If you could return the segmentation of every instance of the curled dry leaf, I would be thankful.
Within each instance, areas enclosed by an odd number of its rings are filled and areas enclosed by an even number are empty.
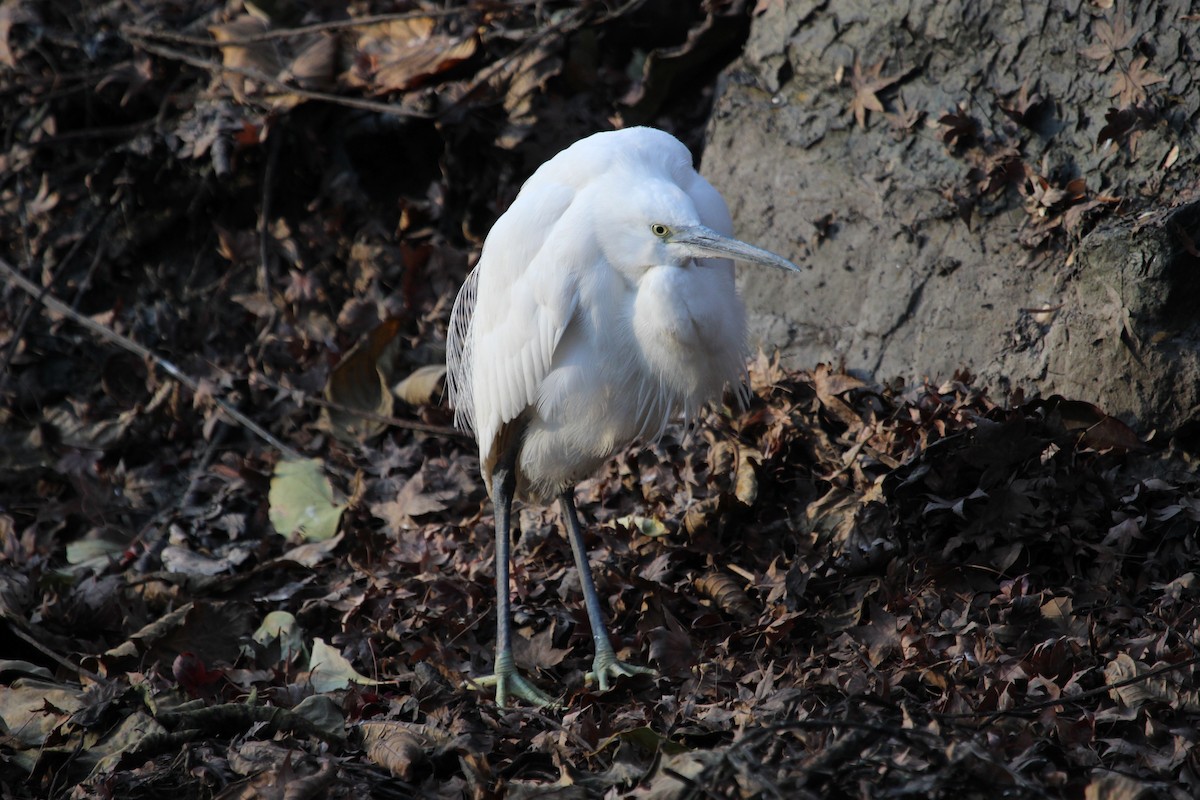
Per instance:
[[[446,368],[445,364],[437,364],[420,367],[397,384],[392,390],[396,397],[408,404],[414,406],[431,404],[440,395]]]
[[[1113,687],[1109,693],[1112,698],[1128,708],[1136,708],[1146,701],[1154,699],[1153,693],[1149,691],[1144,682],[1134,682],[1118,686],[1113,685],[1133,679],[1146,670],[1145,666],[1139,664],[1126,654],[1122,653],[1108,663],[1103,670],[1106,684]]]
[[[322,409],[321,424],[336,437],[344,441],[362,441],[380,433],[386,428],[386,423],[377,419],[364,417],[359,411],[381,416],[391,416],[393,409],[393,397],[384,365],[400,327],[400,320],[390,319],[376,327],[347,353],[330,373],[324,392],[326,398],[340,407]]]
[[[1093,778],[1084,791],[1084,800],[1143,800],[1151,796],[1152,788],[1144,783],[1132,777],[1120,774],[1106,773]]]
[[[758,479],[755,466],[763,462],[763,455],[753,448],[745,447],[738,447],[738,457],[737,474],[734,491],[735,497],[746,506],[752,506],[758,496]]]
[[[759,609],[746,593],[738,581],[728,574],[713,571],[695,580],[695,587],[700,594],[709,598],[723,611],[745,623],[749,623],[758,617]]]
[[[394,777],[407,780],[412,777],[414,766],[427,761],[422,739],[403,723],[388,721],[370,721],[358,726],[357,733],[364,751],[372,762],[387,769]]]

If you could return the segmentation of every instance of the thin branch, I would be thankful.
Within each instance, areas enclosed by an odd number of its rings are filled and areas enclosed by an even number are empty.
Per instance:
[[[332,104],[394,116],[429,119],[435,116],[398,105],[301,88],[287,83],[260,71],[248,68],[223,64],[212,60],[196,57],[176,49],[154,44],[145,39],[133,36],[135,45],[148,52],[171,60],[180,61],[189,65],[212,73],[229,72],[253,79],[279,92],[309,100],[327,102]]]
[[[32,300],[24,307],[14,328],[11,341],[0,361],[0,385],[4,384],[9,373],[9,366],[24,335],[24,329],[32,315],[32,311],[50,290],[65,266],[71,262],[84,244],[90,239],[92,235],[107,218],[109,212],[105,211],[90,224],[55,268],[48,284],[40,288]]]
[[[140,38],[193,46],[215,48],[236,47],[332,31],[372,26],[389,22],[438,17],[448,17],[477,13],[477,9],[470,6],[465,6],[457,8],[433,9],[387,14],[380,14],[363,17],[328,21],[296,27],[265,31],[263,33],[218,41],[208,38],[128,24],[121,27],[122,33]],[[509,0],[506,6],[497,9],[502,12],[519,11],[538,4],[542,0]]]
[[[1054,706],[1075,704],[1084,699],[1108,694],[1111,690],[1145,681],[1169,672],[1177,671],[1200,662],[1200,656],[1194,656],[1184,661],[1156,668],[1135,676],[1076,694],[1030,703],[1026,703],[1014,708],[974,712],[964,712],[947,714],[934,712],[928,712],[939,721],[950,721],[960,719],[983,718],[983,723],[987,724],[1000,717],[1025,715],[1034,711]]]
[[[304,402],[356,416],[368,420],[379,422],[393,427],[473,442],[473,438],[468,434],[456,428],[431,424],[385,415],[370,411],[354,408],[320,397],[304,395]],[[296,389],[285,386],[260,373],[255,373],[252,379],[278,391],[290,393],[296,393]]]
[[[272,195],[275,185],[277,168],[281,146],[280,136],[278,134],[269,138],[268,147],[268,156],[264,172],[259,223],[259,254],[260,258],[258,288],[265,296],[270,297],[270,250],[268,246],[269,228],[272,210]]]
[[[37,650],[66,669],[101,685],[107,685],[109,680],[79,665],[72,662],[44,645],[14,622],[7,627],[18,637]]]
[[[156,354],[137,342],[77,312],[24,277],[4,259],[0,257],[0,271],[6,275],[11,282],[47,307],[106,339],[150,362],[197,394],[203,391],[198,381],[189,376],[168,360]],[[298,460],[304,458],[301,454],[271,434],[222,398],[213,396],[213,400],[225,414],[278,450],[288,459]]]

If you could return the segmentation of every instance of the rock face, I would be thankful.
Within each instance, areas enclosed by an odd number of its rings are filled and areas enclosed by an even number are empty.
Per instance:
[[[1185,0],[1141,4],[925,0],[885,4],[852,0],[824,3],[791,1],[771,4],[755,21],[744,55],[725,72],[709,130],[702,171],[729,199],[739,234],[814,268],[800,277],[747,269],[741,277],[755,339],[781,344],[792,367],[832,361],[876,379],[942,380],[965,366],[999,398],[1010,389],[1090,400],[1141,428],[1175,431],[1197,417],[1200,398],[1200,157],[1195,130],[1200,102],[1200,32]]]

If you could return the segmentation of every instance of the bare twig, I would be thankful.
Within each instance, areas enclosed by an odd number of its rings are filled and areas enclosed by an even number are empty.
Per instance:
[[[504,58],[497,61],[481,71],[460,95],[454,105],[460,104],[464,98],[470,97],[474,92],[498,75],[517,66],[518,59],[531,50],[543,40],[548,40],[555,36],[565,35],[581,27],[592,11],[585,6],[578,9],[574,13],[528,37]],[[645,1],[643,0],[632,0],[627,6]]]
[[[16,624],[10,624],[7,628],[18,637],[37,650],[66,669],[99,684],[106,685],[109,681],[105,678],[79,665],[72,662],[44,645]]]
[[[259,225],[259,246],[260,256],[258,289],[266,296],[270,297],[270,250],[268,246],[269,222],[271,215],[272,195],[281,146],[279,136],[277,135],[269,139],[268,156],[264,172]]]
[[[301,88],[285,82],[257,70],[225,64],[191,55],[179,50],[152,43],[146,39],[132,36],[137,46],[158,56],[183,63],[212,73],[229,72],[253,79],[279,92],[293,95],[309,100],[327,102],[332,104],[394,116],[413,118],[432,118],[433,115],[398,105]]]
[[[430,9],[328,21],[290,28],[277,29],[253,35],[227,39],[219,41],[209,38],[144,27],[132,24],[122,26],[121,31],[127,35],[185,45],[214,48],[236,47],[325,32],[371,26],[394,21],[465,15],[478,12],[473,6],[461,6],[456,8]],[[511,0],[503,7],[497,8],[501,12],[520,11],[537,4],[543,0]]]
[[[12,338],[0,362],[0,386],[9,374],[9,366],[23,337],[25,328],[32,315],[32,311],[50,290],[64,266],[69,263],[107,215],[103,214],[89,226],[85,232],[79,237],[56,267],[49,283],[45,286],[40,288],[31,301],[23,308],[14,328]]]
[[[1076,694],[1030,703],[1008,709],[974,712],[964,712],[948,714],[929,712],[940,721],[950,721],[959,719],[982,718],[983,723],[987,724],[1000,717],[1025,715],[1031,712],[1054,706],[1075,704],[1084,699],[1108,694],[1110,690],[1142,682],[1169,672],[1177,671],[1200,662],[1200,656],[1193,657],[1175,664],[1166,665],[1129,678],[1111,683]]]
[[[24,277],[4,259],[0,258],[0,272],[6,275],[16,286],[37,299],[44,305],[80,325],[142,358],[151,362],[175,379],[197,393],[203,392],[199,383],[171,362],[131,339],[77,312]],[[301,454],[274,436],[220,397],[213,396],[213,400],[225,414],[278,450],[287,458],[298,460],[304,458]]]
[[[378,422],[402,429],[459,439],[465,441],[472,441],[471,436],[453,427],[429,424],[350,407],[324,398],[305,395],[303,402],[357,416],[361,418]],[[279,391],[291,393],[296,391],[277,382],[260,373],[255,373],[253,379]]]

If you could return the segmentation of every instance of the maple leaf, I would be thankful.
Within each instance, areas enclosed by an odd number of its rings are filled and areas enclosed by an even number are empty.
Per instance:
[[[1128,134],[1134,130],[1138,120],[1137,114],[1133,108],[1118,109],[1114,108],[1109,108],[1105,115],[1105,124],[1098,133],[1096,143],[1099,148],[1111,142],[1120,144]]]
[[[1106,20],[1097,20],[1094,31],[1099,41],[1079,51],[1081,55],[1099,62],[1097,66],[1098,71],[1102,73],[1109,69],[1114,61],[1117,52],[1129,46],[1137,37],[1137,31],[1129,28],[1126,21],[1123,17],[1119,17],[1112,26]]]
[[[938,119],[938,123],[946,128],[940,135],[944,143],[951,147],[970,146],[976,143],[980,130],[979,123],[971,116],[963,105],[959,104],[954,112],[948,112]]]
[[[883,114],[895,133],[902,134],[912,131],[924,115],[923,111],[908,108],[901,97],[895,104],[895,112]]]
[[[1005,147],[993,153],[989,154],[984,163],[984,179],[981,185],[981,190],[984,194],[988,194],[999,191],[1008,186],[1012,185],[1019,186],[1024,184],[1030,173],[1028,167],[1023,160],[1018,149],[1011,147]]]
[[[527,670],[546,669],[553,667],[560,663],[570,652],[570,648],[564,649],[556,648],[553,644],[554,632],[551,627],[527,637],[519,635],[514,637],[513,642],[514,658],[519,666]]]
[[[859,127],[865,129],[866,112],[870,111],[883,112],[884,108],[876,93],[900,80],[904,76],[898,75],[882,77],[881,73],[885,60],[880,61],[871,67],[864,73],[859,59],[856,55],[850,84],[855,93],[850,105],[850,109]]]
[[[1140,55],[1127,69],[1122,69],[1109,93],[1109,97],[1119,97],[1119,101],[1125,105],[1133,105],[1145,99],[1146,95],[1145,89],[1150,86],[1165,81],[1164,77],[1145,68],[1149,58]]]
[[[1002,103],[1000,108],[1012,121],[1032,129],[1036,121],[1049,104],[1046,98],[1037,92],[1030,93],[1030,80],[1026,80],[1018,92],[1016,98],[1006,104]]]

